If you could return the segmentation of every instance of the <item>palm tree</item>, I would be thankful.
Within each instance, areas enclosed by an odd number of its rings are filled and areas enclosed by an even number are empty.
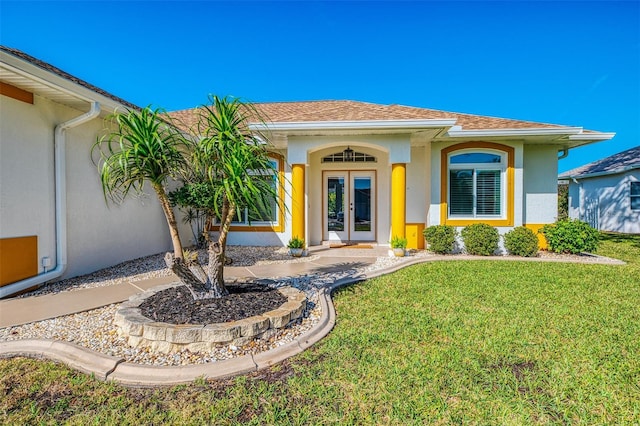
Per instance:
[[[165,256],[165,262],[189,289],[194,298],[202,298],[210,289],[206,276],[197,261],[197,256],[192,255],[185,259],[177,225],[177,221],[168,196],[166,186],[169,178],[176,178],[188,172],[190,168],[189,159],[190,153],[188,140],[168,119],[163,110],[147,107],[141,110],[128,110],[110,115],[111,129],[115,129],[98,138],[92,149],[92,158],[97,151],[100,157],[97,162],[105,198],[117,202],[122,202],[131,191],[138,194],[143,193],[145,181],[150,183],[155,192],[163,210],[170,232],[173,248],[173,254],[169,253]],[[180,265],[186,266],[179,270]]]
[[[123,112],[116,112],[108,117],[112,125],[110,129],[116,128],[98,138],[92,149],[92,158],[95,152],[99,153],[98,165],[104,196],[120,204],[131,191],[140,195],[143,191],[145,182],[149,182],[155,192],[160,203],[169,227],[175,258],[183,258],[183,252],[175,216],[170,204],[165,186],[168,178],[176,175],[186,164],[184,140],[174,128],[160,118],[161,110],[147,107],[141,110],[127,110]]]
[[[193,163],[201,172],[196,174],[202,176],[213,190],[214,202],[210,207],[218,220],[218,240],[210,240],[208,246],[209,260],[207,273],[215,295],[224,295],[228,294],[224,284],[224,269],[226,244],[230,226],[239,209],[247,207],[252,210],[261,212],[268,211],[270,202],[277,197],[277,190],[273,183],[272,173],[268,172],[272,167],[268,154],[266,137],[250,130],[248,124],[250,118],[262,121],[258,112],[252,105],[235,98],[212,96],[209,104],[201,108],[196,131],[200,138],[193,148]]]

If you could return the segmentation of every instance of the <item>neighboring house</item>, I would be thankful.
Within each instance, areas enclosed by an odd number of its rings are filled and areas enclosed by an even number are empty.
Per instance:
[[[603,159],[596,161],[561,174],[558,178],[568,181],[569,187],[568,213],[570,218],[579,219],[587,222],[593,227],[600,230],[624,233],[640,233],[640,146],[638,146]]]
[[[563,126],[394,105],[382,105],[351,101],[317,101],[307,102],[260,103],[255,106],[268,117],[267,124],[253,123],[254,130],[268,130],[273,147],[273,182],[281,188],[269,211],[241,209],[230,236],[230,245],[284,245],[293,236],[303,237],[310,246],[327,242],[371,242],[385,246],[393,236],[407,236],[410,247],[420,248],[424,246],[421,230],[435,224],[466,225],[485,221],[503,232],[522,224],[535,230],[557,218],[557,157],[571,148],[611,138],[615,135]],[[0,238],[2,242],[2,276],[16,271],[16,258],[31,265],[26,276],[45,273],[45,269],[54,268],[64,277],[76,275],[125,260],[169,249],[170,241],[162,213],[154,197],[129,201],[122,206],[106,208],[96,170],[89,157],[90,148],[103,126],[102,116],[118,107],[136,108],[128,103],[15,49],[0,48],[1,128],[0,183]],[[195,109],[170,113],[188,125],[195,121]],[[15,256],[6,256],[7,246],[15,238],[29,250],[20,249]],[[185,230],[182,235],[186,240],[191,234]],[[63,161],[53,161],[56,154]]]

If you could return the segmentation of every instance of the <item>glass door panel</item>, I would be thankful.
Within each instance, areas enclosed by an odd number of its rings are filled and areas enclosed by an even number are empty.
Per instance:
[[[354,197],[353,201],[354,211],[354,231],[371,231],[371,178],[367,177],[356,178],[353,179],[354,193]]]
[[[348,205],[348,172],[325,172],[324,177],[324,191],[323,209],[324,221],[323,239],[337,242],[348,241],[348,226],[349,216],[347,207]]]
[[[328,231],[344,231],[344,210],[345,192],[344,177],[327,177],[327,215]]]
[[[375,241],[375,176],[374,172],[366,172],[352,171],[350,174],[350,229],[350,240],[357,241]]]

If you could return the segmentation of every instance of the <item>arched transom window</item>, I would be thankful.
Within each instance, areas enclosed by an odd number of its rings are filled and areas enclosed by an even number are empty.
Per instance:
[[[355,151],[349,148],[348,148],[343,151],[331,154],[326,156],[322,158],[322,163],[331,163],[354,162],[375,162],[378,160],[374,156],[364,153]]]

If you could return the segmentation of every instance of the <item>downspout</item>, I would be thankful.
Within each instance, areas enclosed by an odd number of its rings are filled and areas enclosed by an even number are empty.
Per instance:
[[[562,154],[558,156],[558,160],[563,159],[567,157],[569,153],[568,148],[563,148],[562,150],[558,150],[559,153],[562,152]]]
[[[4,286],[0,288],[0,299],[30,288],[39,286],[46,282],[59,277],[64,273],[67,267],[67,223],[66,200],[66,139],[65,134],[67,130],[85,123],[98,116],[101,110],[98,102],[92,100],[89,112],[59,124],[54,129],[54,158],[55,188],[55,224],[56,246],[56,267],[50,271]]]

